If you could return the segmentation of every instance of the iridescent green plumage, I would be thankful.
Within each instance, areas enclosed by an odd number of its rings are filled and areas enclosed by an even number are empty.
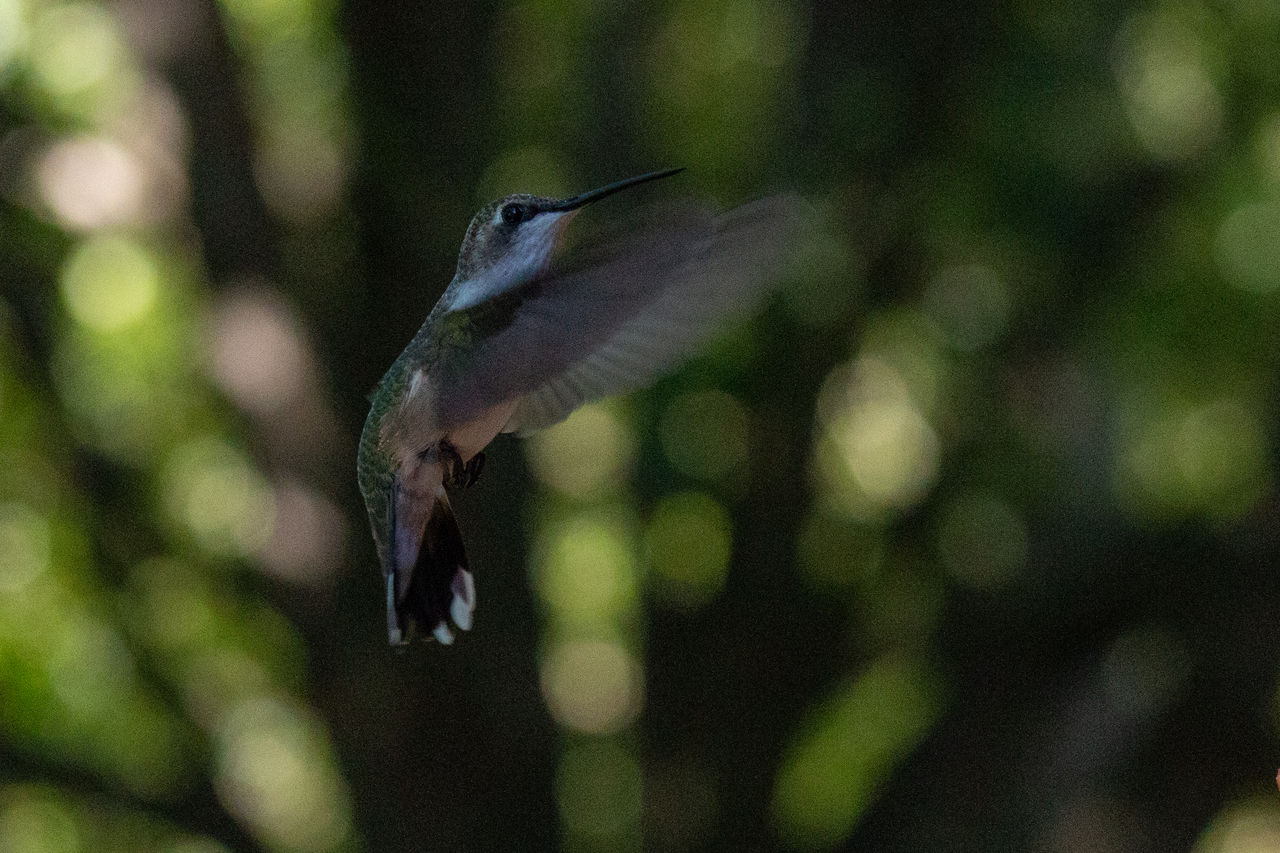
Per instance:
[[[388,566],[392,518],[391,509],[392,487],[398,463],[394,450],[385,439],[386,419],[402,405],[413,371],[427,369],[439,362],[443,348],[462,349],[465,341],[457,320],[434,310],[379,382],[371,396],[371,406],[364,425],[358,449],[357,464],[357,481],[365,500],[380,560],[384,567]]]
[[[365,501],[381,565],[387,565],[387,531],[390,525],[390,499],[395,467],[394,459],[380,443],[380,425],[385,414],[398,398],[399,392],[395,384],[403,385],[403,379],[395,380],[390,371],[379,385],[372,399],[359,444],[357,460],[357,481]],[[403,371],[396,371],[399,376],[403,377]]]

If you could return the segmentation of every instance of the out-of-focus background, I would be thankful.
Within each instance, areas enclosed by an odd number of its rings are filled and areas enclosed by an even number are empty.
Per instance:
[[[0,0],[0,849],[6,853],[477,850],[1271,851],[1280,849],[1280,503],[1277,499],[1280,285],[1280,6],[1269,0],[975,3],[668,0],[654,7],[555,0],[441,6],[407,0]],[[650,199],[692,194],[721,206],[788,189],[812,199],[820,222],[770,301],[652,389],[588,408],[531,441],[498,440],[479,484],[456,501],[480,591],[476,628],[451,648],[387,649],[379,574],[354,480],[354,449],[371,389],[449,280],[467,219],[484,202],[514,190],[562,195],[672,164],[689,172],[643,191]],[[640,202],[640,190],[590,211],[607,219]]]

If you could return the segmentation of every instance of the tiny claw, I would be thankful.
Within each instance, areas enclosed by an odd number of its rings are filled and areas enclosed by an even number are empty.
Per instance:
[[[463,479],[467,471],[467,466],[463,464],[461,457],[451,444],[443,440],[438,444],[438,455],[442,465],[443,479],[444,484],[451,487],[457,487],[463,485]]]
[[[477,452],[473,457],[466,465],[464,470],[467,476],[466,486],[469,487],[478,480],[485,463],[485,456],[483,452]]]

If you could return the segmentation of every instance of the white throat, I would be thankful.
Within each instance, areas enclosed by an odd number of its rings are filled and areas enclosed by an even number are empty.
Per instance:
[[[446,294],[448,310],[464,310],[523,284],[542,271],[549,259],[564,218],[571,215],[573,211],[563,212],[545,212],[520,225],[504,253],[492,264],[474,274],[471,278],[456,283]]]

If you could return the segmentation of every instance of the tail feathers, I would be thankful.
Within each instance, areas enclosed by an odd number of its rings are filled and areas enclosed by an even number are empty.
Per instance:
[[[388,582],[388,613],[392,645],[409,641],[415,630],[427,632],[442,644],[451,644],[454,639],[453,627],[470,631],[476,599],[473,579],[470,572],[460,531],[445,492],[441,489],[436,492],[427,516],[416,558],[408,570],[408,578],[400,577]]]

